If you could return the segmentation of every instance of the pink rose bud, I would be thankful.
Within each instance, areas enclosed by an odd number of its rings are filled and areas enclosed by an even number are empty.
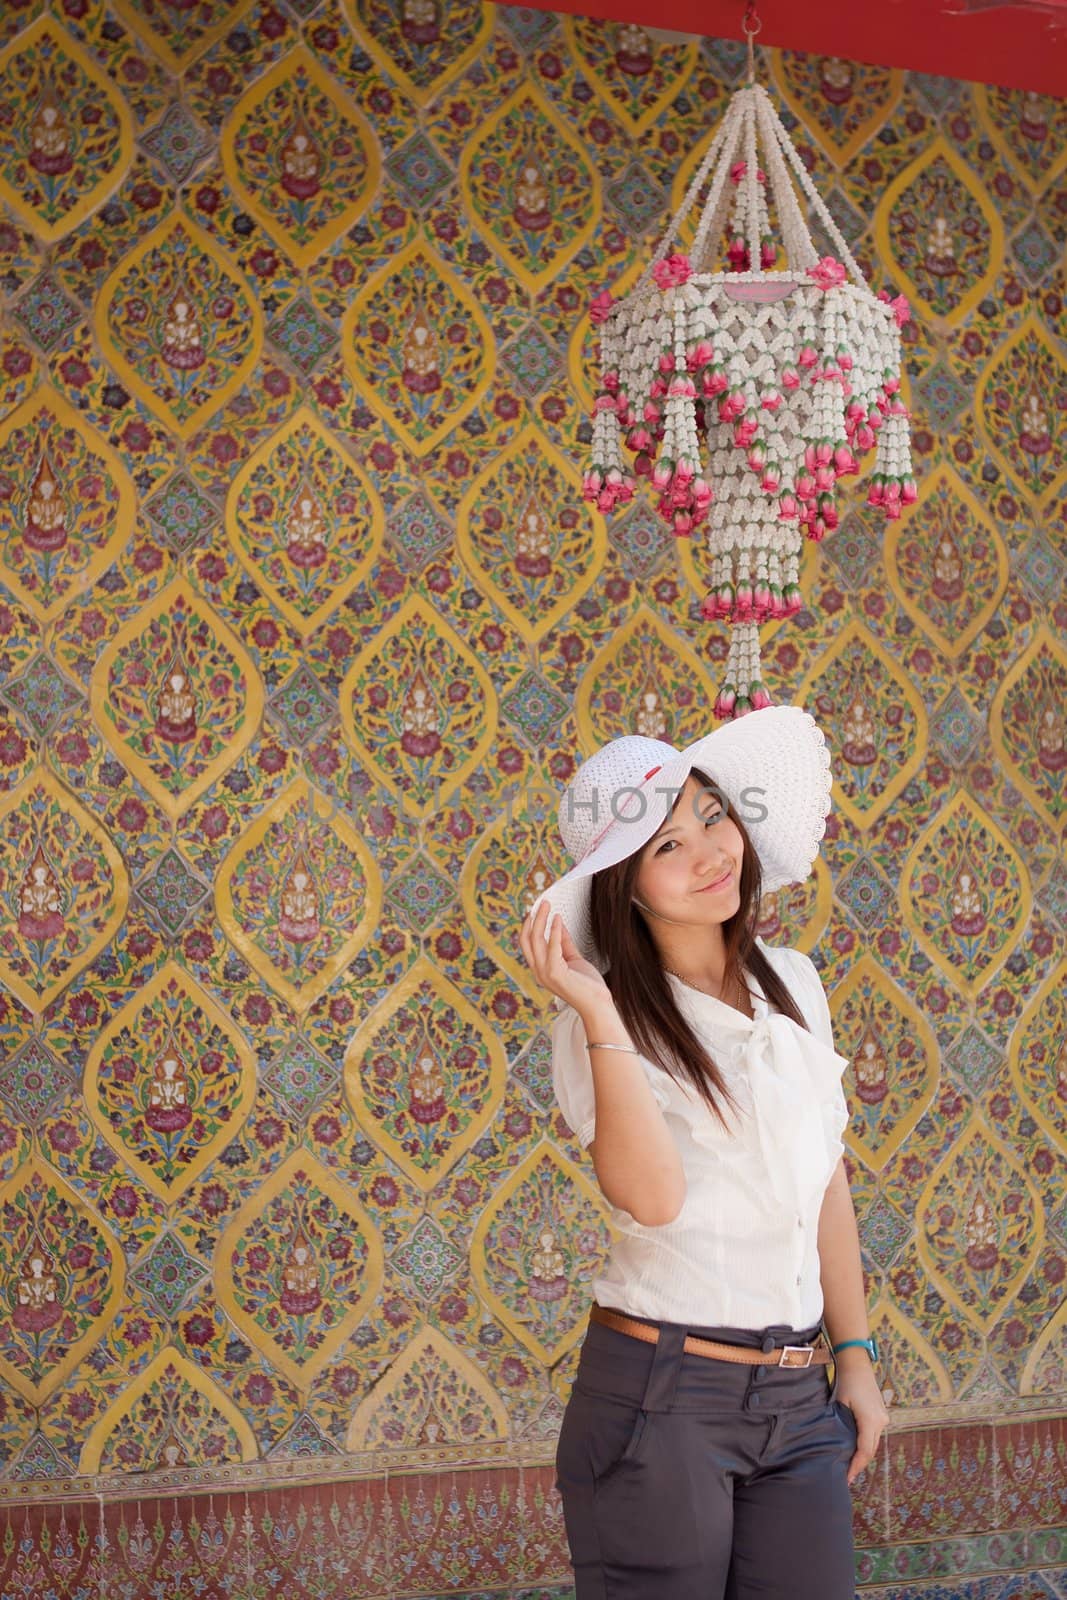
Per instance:
[[[688,536],[693,530],[693,519],[689,511],[678,510],[674,513],[673,522],[673,530],[676,536]]]
[[[782,404],[782,396],[778,390],[772,389],[762,396],[760,404],[762,409],[775,414]]]
[[[799,506],[796,495],[790,491],[780,496],[779,505],[779,520],[785,521],[794,520],[798,516]]]
[[[708,340],[701,340],[691,349],[687,357],[687,364],[690,371],[694,371],[714,361],[714,348]]]
[[[649,386],[649,399],[655,400],[666,396],[667,390],[666,382],[662,376],[656,376]]]
[[[743,160],[739,160],[732,165],[730,169],[730,177],[732,182],[736,184],[740,182],[747,173],[747,163]]]
[[[599,394],[594,403],[594,411],[602,413],[607,412],[614,414],[616,407],[614,397],[609,394]]]
[[[743,239],[737,237],[731,241],[727,251],[727,257],[731,267],[738,271],[744,271],[748,269],[749,261],[749,254]]]
[[[801,380],[800,375],[796,367],[790,364],[783,367],[780,375],[782,386],[786,389],[793,391],[799,387]]]
[[[822,258],[810,272],[811,279],[824,291],[837,286],[844,282],[846,275],[846,268],[832,256],[827,256]]]
[[[615,303],[613,298],[609,291],[603,289],[593,300],[590,306],[589,313],[590,319],[593,324],[599,326],[606,321]]]
[[[876,431],[880,428],[883,422],[884,418],[883,412],[877,404],[872,404],[868,413],[868,423],[870,427]]]
[[[658,361],[658,366],[660,373],[665,374],[674,372],[675,368],[675,358],[673,352],[665,351],[660,354]]]
[[[751,685],[750,696],[754,710],[763,709],[772,704],[771,696],[761,682]]]
[[[867,504],[874,506],[882,506],[885,502],[885,481],[883,475],[874,475],[870,483]]]
[[[836,357],[837,363],[842,372],[850,372],[853,368],[853,358],[845,346],[839,345],[836,352]]]
[[[777,494],[780,487],[780,469],[777,463],[770,462],[765,465],[761,480],[761,489],[770,494]]]
[[[736,687],[731,683],[727,683],[722,688],[716,698],[713,709],[714,714],[721,719],[731,717],[736,703]]]
[[[660,460],[655,465],[652,472],[651,479],[654,488],[658,491],[665,491],[671,483],[673,472],[673,464],[668,461]]]
[[[839,444],[834,451],[834,466],[838,476],[854,474],[858,471],[858,466],[852,451],[846,444]]]
[[[704,369],[701,381],[703,391],[706,397],[713,398],[720,395],[728,389],[728,381],[724,369],[716,364]]]
[[[786,616],[786,608],[781,589],[778,585],[771,584],[770,616],[777,621]]]
[[[674,253],[665,260],[658,263],[652,270],[653,279],[662,291],[684,284],[691,277],[692,269],[688,257],[681,253]]]
[[[889,305],[893,312],[894,318],[898,327],[903,327],[911,319],[910,306],[905,296],[900,295],[892,299],[887,290],[879,291],[878,299]]]
[[[802,346],[797,358],[798,364],[801,368],[810,368],[815,365],[818,359],[818,353],[813,345],[807,343]]]
[[[816,492],[823,492],[832,490],[836,482],[836,475],[831,465],[817,467],[814,477]]]
[[[777,259],[777,251],[776,246],[772,243],[761,243],[760,252],[760,264],[762,269],[768,269],[773,267]]]
[[[758,443],[751,446],[748,452],[747,459],[748,466],[753,472],[762,473],[766,462],[765,446]]]
[[[816,490],[814,476],[806,470],[797,475],[795,490],[798,499],[805,501],[810,500],[814,497]]]
[[[653,463],[651,455],[644,453],[636,455],[633,465],[633,470],[638,477],[645,478],[651,478]]]
[[[672,379],[668,389],[668,397],[694,398],[696,393],[692,377],[687,376],[676,376]]]
[[[917,502],[918,495],[917,486],[914,478],[910,477],[903,480],[901,487],[901,503],[904,505],[911,505]]]
[[[864,424],[857,429],[856,436],[856,443],[861,452],[869,451],[875,445],[875,437],[874,432],[868,425]]]

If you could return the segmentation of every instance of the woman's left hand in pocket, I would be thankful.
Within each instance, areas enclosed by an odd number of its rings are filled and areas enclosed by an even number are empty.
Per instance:
[[[850,1486],[872,1459],[889,1421],[889,1414],[883,1399],[876,1372],[865,1352],[857,1352],[858,1359],[839,1366],[835,1398],[850,1408],[855,1416],[858,1434],[856,1449],[849,1463],[847,1479]]]

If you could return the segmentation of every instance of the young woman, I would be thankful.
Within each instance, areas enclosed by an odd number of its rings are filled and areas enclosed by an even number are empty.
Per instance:
[[[553,1025],[553,1073],[558,1102],[578,1141],[588,1149],[614,1225],[615,1243],[599,1280],[555,1461],[579,1600],[853,1600],[855,1589],[849,1486],[869,1461],[888,1420],[873,1363],[857,1234],[840,1141],[847,1117],[828,1006],[816,968],[800,950],[767,945],[755,933],[761,894],[809,876],[830,805],[829,757],[821,730],[801,707],[769,707],[718,728],[683,751],[637,735],[614,740],[580,767],[560,802],[560,834],[576,866],[538,899],[519,935],[525,959],[561,1008]]]

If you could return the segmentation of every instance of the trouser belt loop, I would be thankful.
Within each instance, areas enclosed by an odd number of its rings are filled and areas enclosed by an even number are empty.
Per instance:
[[[652,1359],[641,1404],[641,1410],[660,1412],[672,1409],[684,1353],[683,1347],[687,1329],[679,1324],[661,1324],[658,1342],[652,1348]]]

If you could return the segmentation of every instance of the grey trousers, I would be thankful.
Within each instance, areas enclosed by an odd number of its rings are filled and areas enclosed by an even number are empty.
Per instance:
[[[762,1335],[749,1330],[690,1328],[660,1321],[660,1341],[654,1346],[597,1323],[589,1323],[558,1443],[555,1466],[579,1600],[854,1600],[855,1584],[850,1492],[845,1473],[856,1444],[856,1422],[850,1409],[834,1399],[825,1365],[799,1369],[731,1364],[683,1352],[686,1332],[759,1347]],[[764,1348],[810,1342],[817,1330],[796,1332],[779,1328],[763,1331]]]

